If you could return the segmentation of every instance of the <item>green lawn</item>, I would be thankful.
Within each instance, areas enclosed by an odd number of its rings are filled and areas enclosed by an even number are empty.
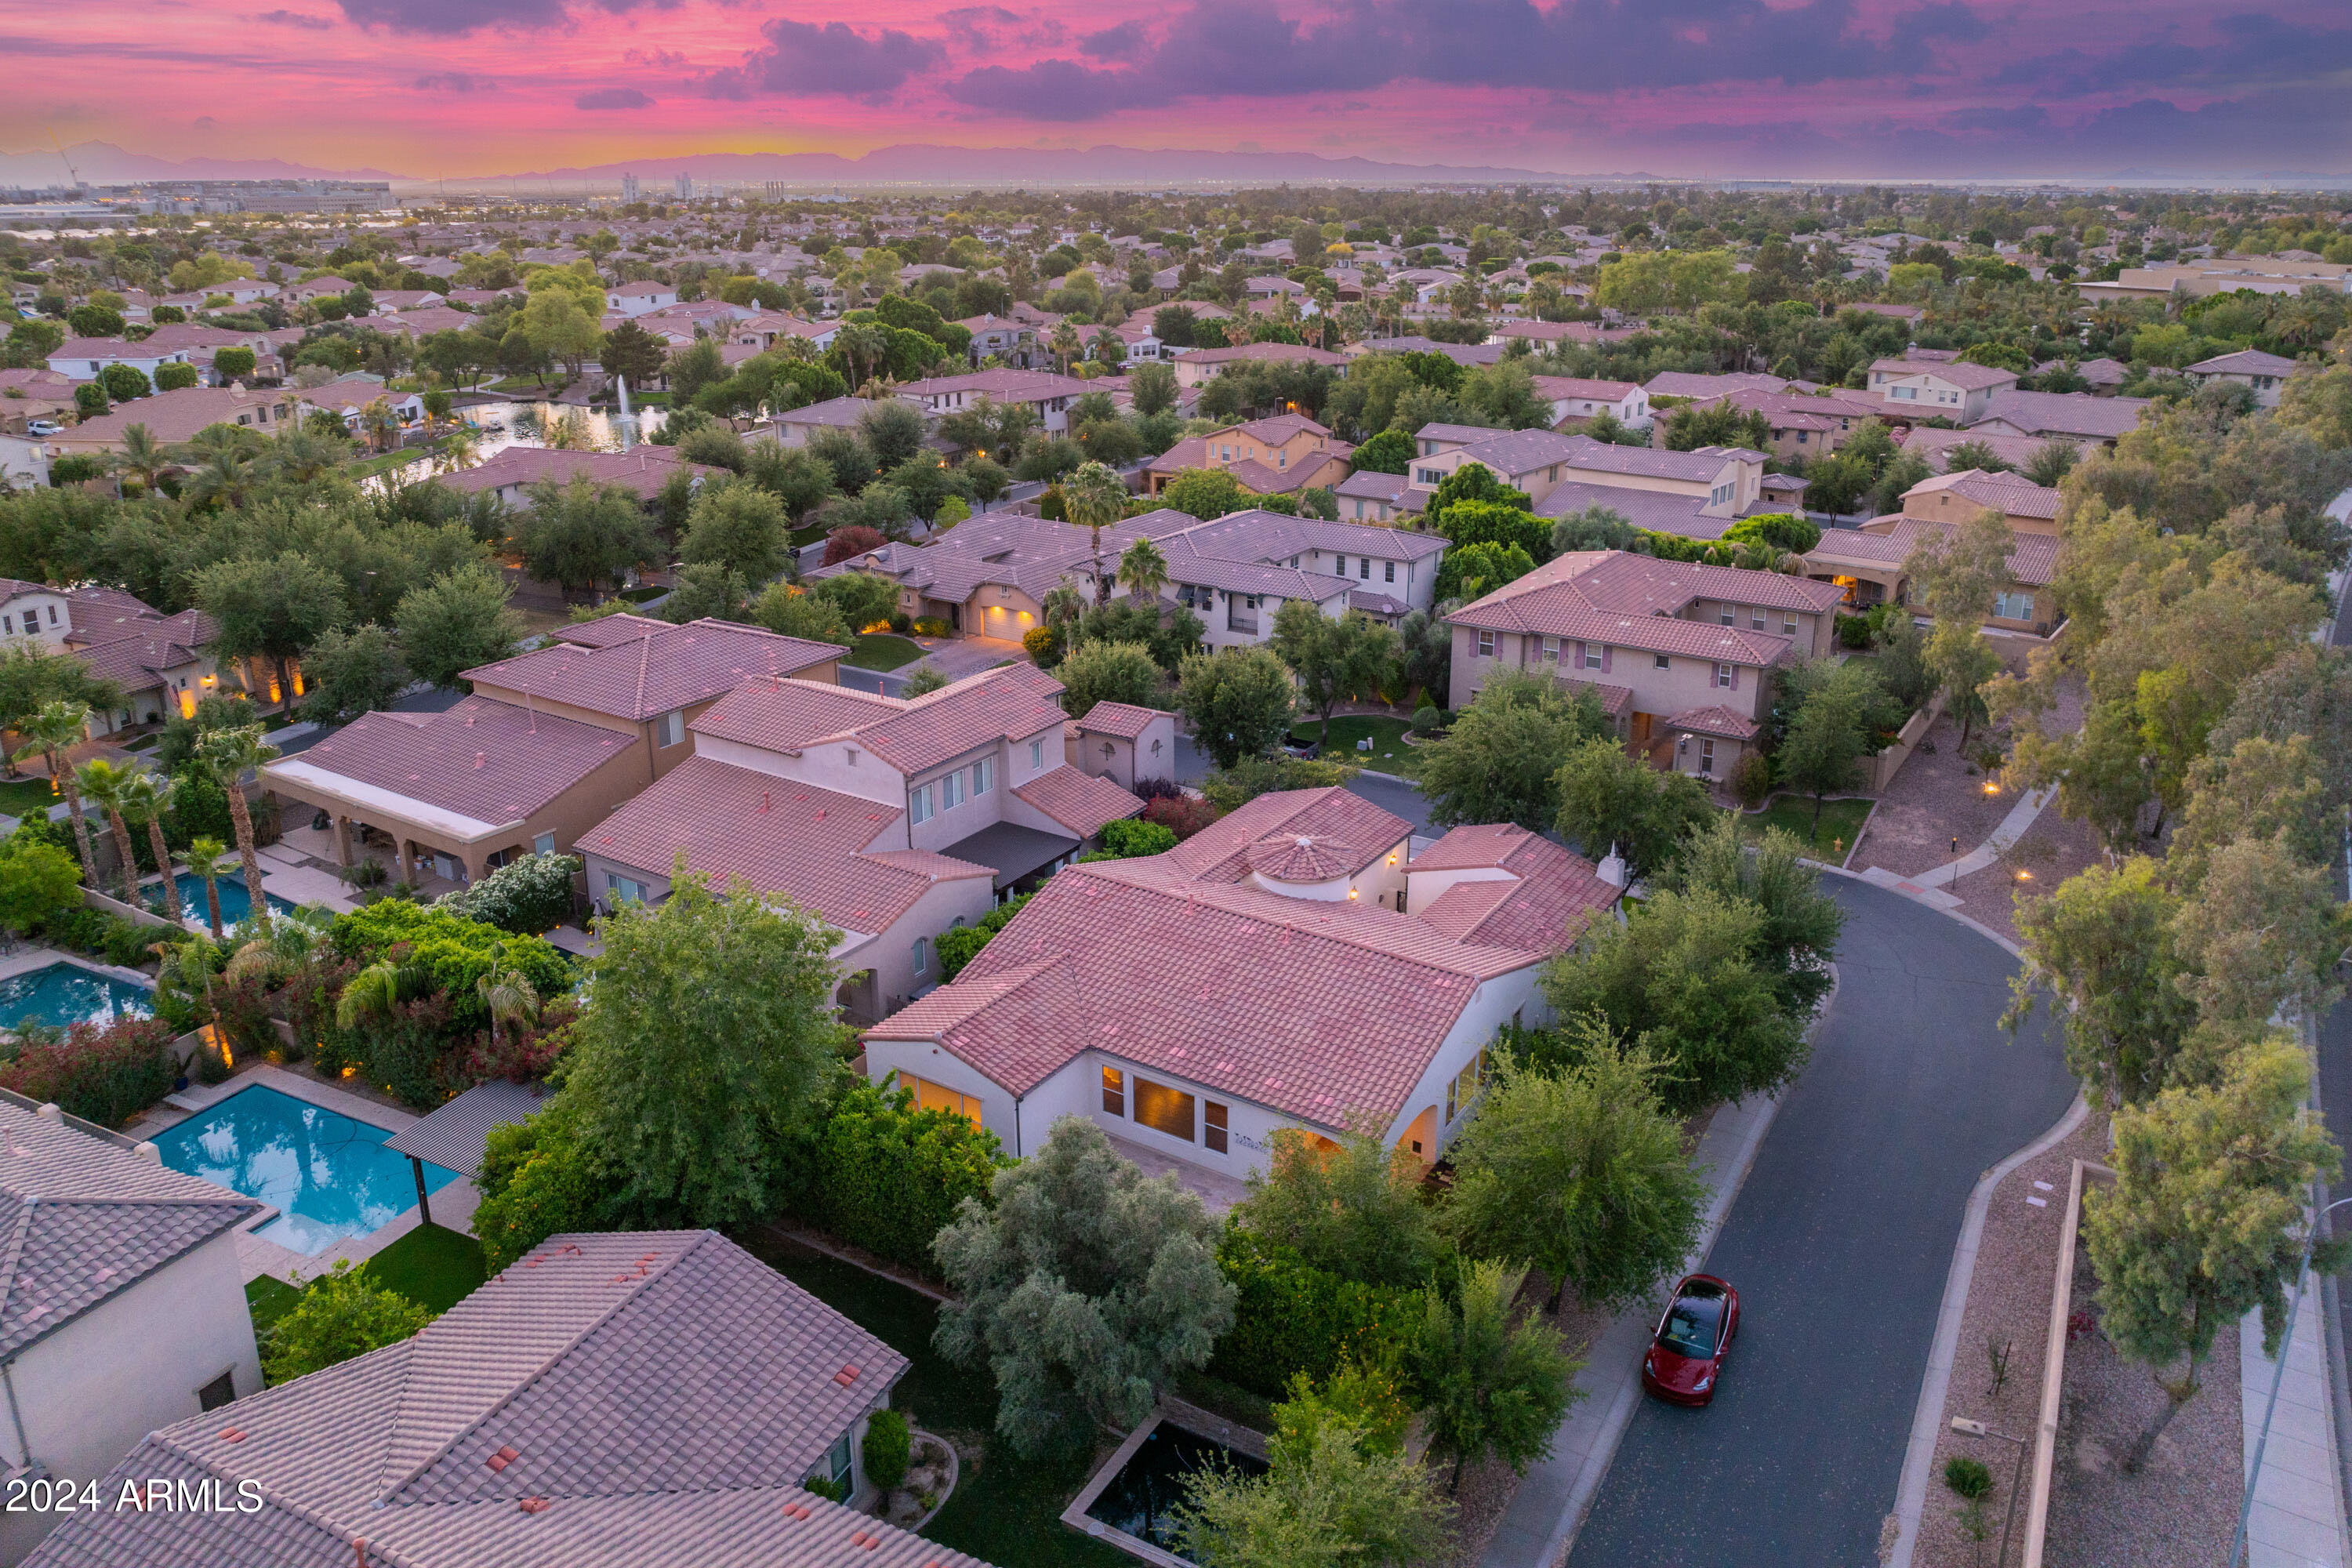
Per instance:
[[[246,1287],[249,1309],[257,1337],[262,1336],[299,1300],[300,1292],[293,1287],[273,1277],[263,1275],[248,1282]]]
[[[37,773],[25,778],[0,782],[0,813],[18,816],[44,813],[63,797],[53,791],[51,783],[45,773]]]
[[[649,600],[662,596],[672,591],[667,587],[656,585],[646,585],[635,588],[624,590],[616,596],[634,604],[642,604]]]
[[[1374,715],[1336,715],[1329,723],[1329,737],[1321,754],[1325,758],[1404,776],[1417,776],[1420,761],[1416,748],[1406,745],[1401,738],[1412,726],[1402,720]],[[1318,721],[1308,717],[1295,724],[1290,733],[1294,742],[1315,742],[1322,731]],[[1368,738],[1372,743],[1370,752],[1358,751],[1358,743]]]
[[[1816,858],[1840,863],[1854,845],[1857,835],[1873,804],[1869,799],[1833,799],[1822,803],[1818,837],[1813,832],[1814,804],[1810,797],[1783,795],[1774,797],[1759,816],[1742,816],[1743,827],[1759,834],[1766,827],[1780,827],[1810,843]]]
[[[860,634],[842,662],[850,667],[877,671],[894,670],[923,658],[923,650],[911,641],[889,633]]]
[[[996,1400],[991,1374],[984,1367],[967,1371],[947,1361],[931,1347],[938,1307],[927,1298],[848,1265],[761,1233],[738,1238],[772,1267],[906,1355],[912,1364],[890,1399],[915,1425],[934,1433],[985,1434],[992,1429]],[[966,1466],[955,1494],[923,1534],[940,1543],[1010,1568],[1133,1568],[1126,1555],[1059,1522],[1059,1513],[1084,1481],[1089,1467],[1041,1465],[1019,1459],[992,1437],[982,1461]]]
[[[394,1289],[436,1312],[446,1311],[484,1282],[485,1268],[480,1245],[470,1236],[436,1225],[415,1228],[368,1259],[362,1267],[380,1286]]]

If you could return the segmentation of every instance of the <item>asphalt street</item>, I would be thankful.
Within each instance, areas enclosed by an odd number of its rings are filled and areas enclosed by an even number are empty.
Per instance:
[[[2075,1094],[2054,1032],[2042,1013],[2014,1038],[1998,1027],[2015,963],[2000,947],[1948,917],[1886,889],[1836,878],[1823,879],[1850,914],[1838,955],[1842,988],[1802,1076],[1789,1090],[1708,1261],[1742,1293],[1742,1326],[1712,1406],[1690,1412],[1643,1400],[1571,1552],[1570,1568],[1874,1568],[1882,1521],[1891,1510],[1965,1204],[1981,1173],[2055,1124]]]

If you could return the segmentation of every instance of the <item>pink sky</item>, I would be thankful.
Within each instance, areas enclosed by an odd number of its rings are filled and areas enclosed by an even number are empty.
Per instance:
[[[0,33],[14,70],[0,114],[0,151],[94,139],[166,158],[262,158],[431,179],[628,161],[657,175],[662,159],[707,152],[861,152],[910,141],[974,146],[1129,146],[1316,152],[1414,163],[1501,163],[1572,174],[1638,169],[1681,175],[2095,174],[2133,169],[2229,173],[2352,170],[2352,26],[2329,0],[2294,0],[2241,11],[2170,0],[1333,0],[1307,7],[1223,0],[940,8],[886,0],[779,5],[760,0],[81,0],[68,7],[17,1]]]

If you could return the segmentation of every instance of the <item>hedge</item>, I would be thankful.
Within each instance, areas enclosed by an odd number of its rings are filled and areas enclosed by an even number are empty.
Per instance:
[[[1399,1353],[1423,1310],[1419,1290],[1361,1284],[1307,1265],[1293,1249],[1260,1238],[1229,1222],[1216,1251],[1220,1268],[1238,1290],[1234,1328],[1216,1343],[1208,1373],[1269,1399],[1283,1398],[1292,1375],[1303,1372],[1319,1384],[1346,1363],[1381,1364]]]
[[[545,1001],[571,990],[573,976],[562,955],[539,937],[518,935],[445,910],[387,899],[336,919],[329,938],[338,955],[366,964],[374,962],[398,944],[410,944],[408,962],[422,967],[450,1005],[449,1026],[463,1036],[488,1026],[489,1019],[474,984],[492,965],[492,948],[503,942],[509,963],[525,975]]]
[[[801,1206],[822,1228],[860,1247],[926,1273],[936,1273],[931,1240],[954,1216],[961,1199],[970,1196],[987,1203],[993,1174],[1007,1164],[996,1136],[952,1111],[916,1110],[911,1090],[893,1083],[886,1087],[860,1079],[850,1083],[817,1140],[813,1184]]]
[[[104,1027],[78,1021],[56,1039],[29,1039],[0,1074],[0,1085],[39,1101],[56,1103],[68,1113],[110,1128],[129,1121],[171,1092],[179,1070],[172,1047],[176,1031],[160,1018],[121,1018]]]

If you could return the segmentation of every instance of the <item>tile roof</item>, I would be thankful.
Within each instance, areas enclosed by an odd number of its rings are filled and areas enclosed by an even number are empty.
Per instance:
[[[1554,487],[1536,507],[1536,515],[1552,520],[1598,505],[1615,511],[1640,529],[1706,541],[1717,540],[1739,519],[1733,516],[1712,517],[1705,514],[1705,496],[1639,489],[1622,486],[1568,479]]]
[[[1708,705],[1685,710],[1665,720],[1666,728],[1746,741],[1752,739],[1760,731],[1760,726],[1754,721],[1720,705]]]
[[[1921,457],[1934,471],[1949,471],[1948,453],[1953,447],[1979,442],[2000,459],[2021,468],[2032,460],[2049,439],[2057,439],[2073,447],[2079,445],[2066,438],[2016,435],[1985,429],[1942,428],[1924,426],[1908,427],[1902,434],[1900,444],[1904,451]]]
[[[1687,451],[1623,447],[1580,436],[1565,437],[1571,445],[1559,459],[1573,470],[1680,480],[1694,483],[1712,483],[1721,473],[1727,463],[1737,458],[1762,462],[1765,455],[1748,449],[1711,447]]]
[[[2245,374],[2284,377],[2293,374],[2296,367],[2296,361],[2263,351],[2247,349],[2213,356],[2187,367],[2189,373],[2194,374]]]
[[[1139,738],[1153,721],[1167,715],[1163,710],[1117,701],[1098,701],[1076,722],[1081,731],[1132,740]]]
[[[644,499],[653,499],[674,474],[683,471],[708,479],[724,470],[679,459],[673,448],[645,443],[625,453],[509,446],[475,467],[436,476],[434,482],[470,495],[510,486],[551,482],[562,486],[580,477],[601,485],[622,485]]]
[[[1218,881],[1238,880],[1247,870],[1249,846],[1269,837],[1308,836],[1328,846],[1345,846],[1349,871],[1360,870],[1409,838],[1412,828],[1405,819],[1344,788],[1333,786],[1260,795],[1185,840],[1166,857],[1175,870],[1188,877]]]
[[[938,880],[992,876],[993,868],[939,856],[895,856],[868,849],[905,815],[898,808],[697,755],[686,760],[578,839],[579,849],[656,876],[667,876],[681,854],[688,868],[723,882],[739,876],[761,892],[784,894],[844,931],[879,933],[896,922]]]
[[[1049,372],[1003,368],[976,371],[961,374],[916,380],[898,386],[896,395],[905,400],[960,394],[984,395],[998,402],[1013,401],[1033,402],[1059,397],[1076,397],[1094,388],[1090,382]]]
[[[1601,878],[1592,864],[1554,841],[1510,825],[1470,830],[1486,836],[1469,852],[1484,858],[1463,864],[1508,872],[1508,878],[1458,882],[1413,913],[1440,931],[1458,941],[1552,952],[1564,952],[1576,942],[1593,918],[1616,904],[1621,890]],[[1446,838],[1411,863],[1408,871],[1423,870],[1422,859],[1444,848]]]
[[[40,1568],[181,1568],[189,1563],[265,1563],[277,1567],[531,1568],[986,1568],[973,1558],[890,1528],[803,1490],[798,1482],[906,1371],[906,1358],[713,1232],[639,1232],[553,1237],[414,1337],[150,1436],[115,1474],[217,1481],[229,1497],[249,1481],[263,1501],[259,1510],[107,1510],[73,1516],[34,1552]]]
[[[1775,573],[1668,561],[1621,552],[1580,552],[1565,554],[1454,613],[1452,624],[1562,637],[1761,668],[1775,664],[1792,646],[1788,637],[1678,618],[1678,612],[1701,598],[1816,614],[1825,613],[1843,597],[1836,585]]]
[[[1901,566],[1924,542],[1957,534],[1958,524],[1901,516],[1897,514],[1881,529],[1876,520],[1865,530],[1826,530],[1821,542],[1806,555],[1809,562],[1825,566],[1855,563],[1875,566]],[[2057,535],[2011,531],[2012,546],[2009,563],[2012,580],[2026,586],[2045,586],[2055,579],[2061,541]]]
[[[346,792],[354,785],[453,815],[479,829],[520,822],[638,742],[628,734],[477,696],[464,699],[444,712],[377,711],[364,715],[300,752],[265,765],[263,778]]]
[[[1948,492],[2006,514],[2055,521],[2062,497],[2056,489],[2038,486],[2018,475],[1971,468],[1936,476],[1913,487],[1903,498],[1907,501],[1912,495]]]
[[[11,1104],[0,1103],[0,1357],[12,1357],[215,1236],[262,1212],[265,1205],[205,1181],[165,1169],[104,1140]]]
[[[2012,387],[1995,392],[1977,425],[2000,420],[2030,435],[2063,435],[2112,440],[2137,427],[2141,412],[2151,405],[2151,400],[2078,394],[2060,394],[2020,391]]]
[[[1014,790],[1016,795],[1079,838],[1089,838],[1099,833],[1108,823],[1135,816],[1144,808],[1144,801],[1107,777],[1087,774],[1067,763],[1049,770]]]
[[[1538,375],[1532,378],[1538,394],[1551,400],[1583,399],[1615,403],[1642,389],[1638,384],[1622,381],[1567,376]],[[1497,330],[1507,334],[1516,327],[1526,327],[1532,323],[1505,323]]]
[[[1430,560],[1450,546],[1444,535],[1367,523],[1295,517],[1252,508],[1180,530],[1181,536],[1201,553],[1274,564],[1307,551],[1411,561]]]
[[[2018,374],[2001,368],[1951,360],[1880,359],[1870,366],[1872,372],[1895,380],[1928,374],[1967,392],[2014,385]]]
[[[638,721],[722,695],[753,678],[791,675],[840,658],[844,650],[836,645],[780,636],[758,627],[706,618],[678,626],[640,620],[644,634],[593,648],[567,642],[462,672],[465,679],[501,693],[529,694],[601,713]]]

